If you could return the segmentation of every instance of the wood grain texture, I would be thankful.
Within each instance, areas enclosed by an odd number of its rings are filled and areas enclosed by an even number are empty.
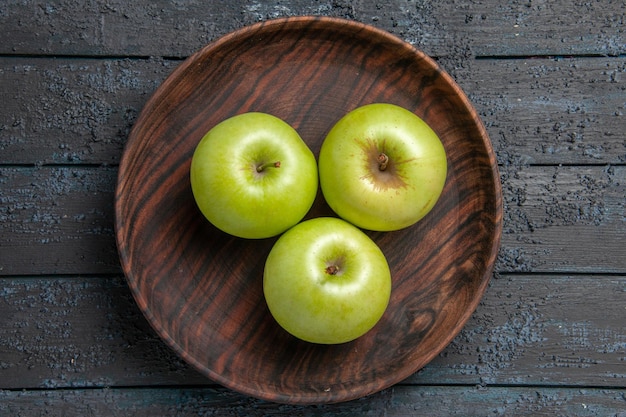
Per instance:
[[[406,381],[416,383],[439,380],[449,383],[475,383],[478,377],[478,384],[566,385],[571,386],[626,387],[626,373],[624,352],[626,352],[626,325],[623,319],[626,302],[626,278],[611,276],[571,276],[511,275],[493,281],[484,299],[468,325],[437,359],[421,372]],[[587,308],[588,304],[598,308]]]
[[[41,388],[129,386],[137,385],[204,384],[211,383],[192,370],[168,348],[152,330],[137,307],[123,277],[61,277],[0,279],[0,309],[3,319],[0,323],[0,389]]]
[[[441,62],[445,70],[452,71],[456,81],[466,91],[486,126],[500,165],[553,164],[620,164],[626,161],[626,146],[622,132],[626,116],[626,105],[623,99],[626,87],[626,58],[578,58],[546,59],[473,60],[456,69],[453,63]],[[0,87],[6,104],[0,115],[0,164],[118,164],[130,129],[148,98],[181,61],[157,59],[111,59],[41,58],[33,61],[26,58],[0,57]],[[499,89],[492,89],[495,82]]]
[[[470,92],[470,98],[479,112],[486,125],[501,165],[554,164],[624,164],[626,160],[626,143],[623,132],[626,121],[626,104],[623,99],[626,94],[626,58],[559,58],[558,59],[482,60],[473,61],[464,68],[455,72],[456,79],[464,90]],[[497,83],[498,89],[493,89],[493,83]]]
[[[110,59],[106,60],[82,59],[38,59],[34,61],[24,58],[0,57],[0,89],[4,103],[3,110],[0,114],[0,164],[118,164],[124,144],[133,123],[149,96],[179,62],[170,60],[149,59],[141,60]]]
[[[626,278],[622,276],[588,276],[516,275],[492,280],[479,306],[459,335],[431,363],[402,383],[414,386],[459,385],[476,386],[501,385],[546,386],[609,387],[626,388],[626,373],[624,369],[625,333],[623,317],[626,298]],[[69,277],[46,276],[37,278],[0,278],[0,371],[0,390],[41,389],[70,389],[74,387],[99,387],[196,386],[217,387],[215,383],[203,376],[179,358],[154,332],[139,310],[122,276],[104,277]],[[603,308],[587,308],[589,304]]]
[[[77,274],[98,271],[102,273],[120,273],[119,260],[114,237],[114,216],[113,205],[117,168],[100,168],[71,167],[39,168],[7,167],[0,169],[0,183],[2,187],[2,210],[0,214],[0,271],[5,275]]]
[[[592,55],[617,55],[626,53],[626,35],[623,28],[625,9],[624,2],[613,0],[586,2],[571,0],[556,2],[527,2],[488,0],[477,1],[463,0],[436,2],[402,0],[388,3],[337,1],[284,0],[277,4],[258,1],[248,2],[227,1],[223,2],[152,2],[144,0],[130,4],[122,0],[110,0],[104,5],[93,3],[77,9],[71,1],[45,5],[33,0],[5,2],[0,10],[0,38],[12,40],[0,45],[0,54],[112,55],[159,56],[186,57],[211,41],[228,32],[262,20],[298,15],[324,15],[348,18],[371,24],[398,35],[433,56],[448,56],[456,59],[463,48],[475,56]],[[584,36],[580,34],[581,26],[585,28]]]
[[[518,272],[560,272],[565,273],[603,272],[624,273],[626,269],[623,240],[626,232],[623,214],[626,209],[625,195],[626,171],[623,166],[520,166],[512,165],[500,168],[503,185],[504,214],[502,243],[496,266],[497,273]],[[113,204],[117,175],[116,167],[28,167],[0,168],[0,182],[3,186],[4,211],[0,211],[0,261],[3,275],[53,274],[100,274],[121,272],[115,241]],[[571,244],[571,235],[585,236],[575,245]]]
[[[316,403],[344,401],[375,392],[398,382],[429,362],[458,332],[474,310],[488,282],[499,247],[501,226],[501,189],[494,155],[484,128],[458,86],[431,60],[409,45],[379,30],[345,20],[314,18],[297,18],[265,22],[235,33],[200,51],[176,69],[147,103],[132,130],[120,166],[116,202],[116,231],[122,266],[138,304],[159,334],[184,358],[208,376],[233,389],[262,398],[291,403]],[[304,343],[285,333],[270,316],[262,296],[261,279],[264,262],[273,240],[243,240],[221,233],[200,216],[190,191],[189,164],[197,143],[212,126],[232,115],[250,111],[270,112],[293,126],[317,156],[325,135],[341,115],[356,107],[373,102],[391,102],[417,113],[437,132],[447,152],[449,177],[437,207],[415,226],[392,233],[369,233],[386,255],[392,271],[393,289],[389,306],[375,329],[352,343],[328,346]],[[332,215],[321,195],[308,216]]]
[[[248,398],[223,389],[207,388],[188,388],[174,389],[168,388],[73,390],[51,391],[0,391],[0,411],[15,416],[44,414],[53,417],[66,417],[92,415],[151,417],[155,415],[195,416],[252,417],[328,417],[377,416],[398,417],[413,417],[421,414],[436,417],[461,416],[467,417],[500,416],[558,417],[585,416],[603,417],[608,416],[623,417],[626,391],[622,389],[545,388],[539,391],[531,387],[413,387],[399,385],[361,400],[344,403],[310,407],[278,405]]]
[[[475,1],[456,0],[451,3],[438,2],[440,16],[447,12],[453,14],[450,19],[444,19],[449,23],[448,30],[461,27],[475,56],[540,56],[603,55],[618,56],[626,51],[626,34],[623,25],[626,14],[626,5],[618,0],[602,0],[591,2],[584,2],[577,0],[567,0],[558,2],[506,1],[489,0]]]
[[[626,256],[625,228],[626,198],[626,166],[587,167],[556,167],[501,171],[505,190],[505,222],[502,250],[500,254],[498,270],[513,272],[563,272],[574,271],[582,272],[599,271],[623,273]],[[565,236],[585,236],[582,240],[572,241]]]

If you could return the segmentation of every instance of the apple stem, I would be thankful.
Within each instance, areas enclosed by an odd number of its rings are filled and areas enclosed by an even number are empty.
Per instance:
[[[265,170],[265,169],[273,167],[278,168],[280,167],[281,163],[280,161],[275,161],[277,162],[273,162],[261,164],[256,167],[256,171],[259,173]]]
[[[339,271],[339,267],[335,265],[328,265],[325,270],[327,274],[332,275],[336,275]]]
[[[380,153],[378,156],[378,166],[380,171],[385,171],[388,165],[389,159],[389,157],[384,153]]]

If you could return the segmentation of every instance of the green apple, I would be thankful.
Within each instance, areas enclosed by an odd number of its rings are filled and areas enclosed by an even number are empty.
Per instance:
[[[349,112],[334,125],[324,140],[319,155],[319,173],[322,192],[328,204],[339,216],[361,228],[378,231],[391,231],[408,227],[420,220],[432,209],[440,196],[445,183],[447,172],[447,163],[445,150],[437,134],[420,118],[408,110],[396,105],[384,103],[376,103],[363,106]]]
[[[378,245],[359,229],[343,220],[332,217],[318,217],[300,223],[287,231],[276,241],[267,258],[264,270],[263,288],[266,301],[273,318],[288,332],[305,341],[322,344],[337,344],[354,340],[372,329],[382,316],[388,305],[391,289],[391,276],[387,260]]]
[[[314,155],[296,131],[286,122],[270,114],[255,112],[250,112],[231,117],[217,124],[201,139],[193,154],[190,170],[190,178],[193,195],[200,210],[213,225],[225,232],[241,238],[259,239],[278,235],[297,223],[304,217],[313,204],[318,188],[317,164]]]

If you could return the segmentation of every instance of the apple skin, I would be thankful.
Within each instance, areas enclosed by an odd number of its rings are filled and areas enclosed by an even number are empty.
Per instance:
[[[190,180],[194,198],[201,212],[216,227],[227,233],[241,238],[256,239],[266,238],[278,235],[297,223],[304,217],[314,202],[318,188],[317,164],[313,153],[293,128],[281,119],[266,113],[250,112],[237,115],[218,123],[201,139],[193,154],[190,170]]]
[[[339,120],[328,133],[322,144],[318,162],[321,190],[328,204],[339,216],[361,228],[376,231],[391,231],[406,228],[423,218],[434,206],[442,193],[447,173],[447,163],[445,150],[437,134],[420,118],[408,110],[396,105],[385,103],[374,103],[354,109]],[[381,172],[378,157],[383,152],[388,158],[387,167]]]
[[[276,241],[267,258],[264,270],[263,285],[264,295],[271,314],[283,329],[302,340],[319,344],[337,344],[351,341],[370,331],[383,315],[389,302],[392,284],[389,266],[381,249],[361,230],[343,220],[332,217],[318,217],[300,223],[287,231]]]

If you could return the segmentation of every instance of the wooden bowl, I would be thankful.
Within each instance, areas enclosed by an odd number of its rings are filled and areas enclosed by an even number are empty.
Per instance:
[[[470,102],[451,78],[428,56],[388,33],[360,23],[332,18],[297,17],[262,22],[231,33],[200,50],[178,66],[148,101],[131,132],[120,165],[115,205],[117,242],[123,270],[138,305],[159,335],[185,360],[214,381],[239,392],[275,402],[305,404],[338,402],[359,398],[398,383],[426,365],[456,336],[474,311],[488,284],[500,242],[502,213],[500,183],[494,154],[487,134]],[[285,120],[298,131],[317,156],[326,133],[340,117],[357,106],[375,102],[390,102],[411,110],[424,119],[438,133],[447,151],[449,171],[445,189],[433,211],[417,224],[400,232],[369,233],[387,256],[394,280],[389,308],[374,329],[354,342],[337,345],[317,345],[298,340],[281,329],[270,315],[262,293],[262,277],[265,258],[276,239],[244,240],[221,233],[204,219],[195,205],[189,182],[190,161],[196,144],[209,129],[227,117],[250,111],[268,112]],[[333,215],[320,194],[307,217]]]

